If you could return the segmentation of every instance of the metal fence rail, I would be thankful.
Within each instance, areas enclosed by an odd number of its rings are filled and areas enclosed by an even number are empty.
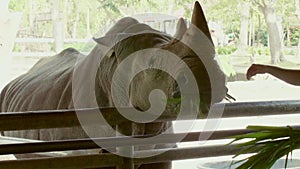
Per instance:
[[[35,169],[39,168],[48,169],[79,169],[88,168],[111,167],[118,166],[122,167],[126,159],[116,155],[112,154],[100,154],[98,155],[89,155],[73,156],[63,157],[45,158],[41,158],[26,160],[8,161],[4,161],[0,162],[0,168],[11,169],[24,169],[24,165],[27,169]],[[148,154],[161,154],[159,155],[146,158],[137,158],[133,160],[133,163],[138,165],[141,164],[149,164],[153,163],[166,162],[176,160],[190,159],[214,156],[218,156],[231,155],[235,153],[240,150],[229,146],[220,145],[218,146],[194,147],[192,148],[177,148],[171,149],[165,152],[165,150],[142,151],[136,153],[137,156]]]
[[[214,145],[212,146],[206,146],[187,148],[172,148],[166,152],[159,155],[147,158],[127,159],[111,154],[104,154],[42,158],[37,158],[13,161],[0,161],[0,168],[13,169],[24,168],[24,166],[29,169],[34,168],[53,169],[58,168],[62,169],[75,168],[91,168],[115,166],[120,167],[129,162],[136,164],[141,164],[163,162],[176,160],[228,155],[232,155],[239,151],[231,146],[225,145]],[[86,109],[84,110],[61,110],[49,111],[27,112],[5,113],[0,113],[0,131],[34,129],[80,126],[76,113],[84,113],[91,117],[95,116],[99,113],[99,109]],[[133,141],[128,137],[100,138],[90,139],[65,140],[59,141],[37,142],[6,144],[0,145],[0,155],[7,154],[15,154],[74,150],[99,148],[95,141],[106,147],[116,147],[154,144],[151,136],[135,136],[135,138],[148,138],[141,141],[139,139]],[[222,118],[226,118],[255,116],[298,114],[300,111],[300,100],[292,101],[255,102],[233,103],[226,103]],[[227,138],[234,135],[252,132],[252,131],[242,129],[238,130],[229,130],[182,133],[162,134],[160,140],[155,139],[155,144],[157,144],[198,141],[200,134],[212,133],[210,140],[217,140]],[[102,114],[110,124],[119,124],[128,121],[114,108],[100,108]],[[176,120],[176,115],[164,114],[154,122],[171,121]],[[141,151],[134,152],[137,156],[165,151],[160,149],[155,150]],[[222,108],[223,104],[217,104],[212,107],[217,110]],[[121,108],[129,112],[133,108]],[[95,119],[91,124],[98,122]],[[191,119],[188,116],[184,119]],[[177,138],[183,138],[181,141]]]
[[[91,120],[95,119],[94,121],[90,121],[89,124],[96,124],[99,122],[97,121],[99,110],[100,110],[103,116],[109,124],[114,125],[129,121],[121,115],[116,108],[97,108],[93,109],[71,110],[34,111],[30,112],[13,112],[15,113],[6,112],[0,113],[0,131],[17,130],[31,129],[54,128],[70,127],[77,126],[81,126],[76,115],[84,113],[85,116],[89,116]],[[290,101],[283,101],[261,102],[251,102],[229,103],[225,104],[224,110],[222,117],[224,118],[243,117],[258,116],[275,115],[279,115],[296,114],[300,113],[300,100],[294,100]],[[177,120],[176,114],[163,114],[153,122],[172,121]],[[220,104],[215,104],[212,108],[217,110],[223,107],[224,105]],[[119,108],[125,111],[129,111],[134,108]],[[188,120],[194,118],[187,116],[181,120]]]
[[[153,145],[153,143],[158,144],[170,143],[187,142],[199,141],[199,136],[202,134],[206,135],[208,133],[212,133],[211,137],[207,140],[215,140],[227,138],[239,134],[244,134],[252,132],[248,130],[227,130],[225,131],[200,132],[185,133],[163,134],[160,135],[160,139],[155,138],[155,139],[150,136],[120,137],[114,137],[86,139],[67,140],[57,141],[34,142],[23,144],[25,143],[20,143],[8,144],[0,145],[0,155],[11,154],[34,153],[39,152],[62,151],[71,150],[90,149],[94,149],[99,148],[99,144],[106,148],[108,147],[113,148],[123,146]],[[133,140],[130,138],[148,138],[144,139]]]

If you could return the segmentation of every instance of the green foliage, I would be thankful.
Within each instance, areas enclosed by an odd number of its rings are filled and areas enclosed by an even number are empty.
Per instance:
[[[217,54],[222,55],[229,55],[236,51],[237,49],[237,47],[233,46],[227,46],[223,47],[216,47],[216,50]]]
[[[294,49],[287,49],[283,50],[284,55],[295,55],[296,53]]]
[[[218,58],[219,64],[222,70],[227,77],[235,76],[236,74],[236,72],[233,67],[230,63],[230,56],[226,55],[221,55],[223,56],[218,56]]]
[[[290,69],[300,69],[300,64],[295,63],[295,62],[288,61],[285,61],[281,62],[277,65],[280,67]]]
[[[256,43],[260,44],[266,47],[267,45],[268,47],[268,33],[266,29],[258,29],[255,34]]]
[[[276,5],[277,13],[279,16],[294,16],[295,14],[295,8],[294,1],[286,0],[279,0],[281,1],[277,1]],[[286,23],[289,21],[287,20],[282,21]]]
[[[15,0],[10,0],[9,7],[9,8],[12,12],[21,11],[25,11],[29,12],[30,8],[28,1],[23,0],[25,1]]]
[[[248,53],[252,53],[252,49],[254,53],[256,55],[270,55],[270,49],[267,47],[248,47]]]
[[[99,32],[103,34],[110,25],[120,18],[126,16],[131,16],[135,14],[149,12],[157,12],[172,15],[175,11],[179,11],[180,9],[184,9],[186,14],[190,15],[191,9],[191,5],[195,1],[191,0],[167,0],[163,1],[161,0],[157,1],[145,0],[120,0],[116,1],[106,0],[91,0],[87,1],[77,0],[62,0],[60,2],[59,11],[61,12],[65,26],[65,38],[72,38],[73,34],[77,34],[76,38],[83,38],[87,36],[87,18],[88,12],[90,16],[89,21],[91,34],[95,34]],[[21,25],[22,28],[27,30],[27,34],[33,34],[43,37],[52,37],[52,30],[51,19],[44,22],[39,22],[35,26],[35,17],[47,13],[51,13],[53,0],[11,0],[9,6],[11,11],[23,12],[23,17]]]
[[[115,1],[107,0],[91,0],[87,1],[79,0],[60,0],[60,10],[62,12],[63,20],[65,27],[65,38],[71,38],[75,35],[78,38],[85,38],[91,33],[92,35],[99,32],[100,35],[104,34],[108,27],[118,19],[125,16],[129,16],[140,13],[155,12],[173,15],[178,15],[178,11],[183,12],[185,17],[189,19],[191,16],[191,11],[194,0],[159,0],[155,1],[147,0],[119,0]],[[22,30],[26,30],[26,34],[30,35],[34,34],[40,37],[52,37],[52,24],[50,19],[48,22],[40,22],[36,25],[34,25],[34,21],[30,20],[30,16],[33,15],[33,19],[39,13],[51,13],[53,0],[11,0],[9,5],[10,11],[15,11],[22,12],[23,16],[21,26]],[[223,31],[227,34],[232,33],[236,39],[239,34],[241,16],[240,6],[244,1],[253,2],[255,1],[243,0],[200,0],[201,4],[205,7],[205,12],[208,19],[219,23],[223,26]],[[295,18],[295,11],[294,2],[289,0],[283,0],[279,1],[276,1],[276,6],[277,14],[283,17],[283,24],[286,36],[288,30],[290,30],[290,43],[285,43],[293,46],[297,45],[300,37],[300,31],[296,26],[298,21],[290,18]],[[266,46],[268,45],[268,36],[263,14],[259,9],[257,3],[251,3],[251,7],[250,10],[252,14],[248,19],[254,19],[256,43]],[[231,54],[233,49],[226,49],[219,48],[217,52],[220,54]],[[90,15],[89,20],[90,28],[90,32],[87,32],[87,18],[88,12]],[[32,7],[30,6],[30,2],[32,2]],[[261,0],[257,0],[257,2],[261,2]]]
[[[20,46],[17,44],[15,44],[13,50],[15,52],[21,52],[22,51]]]
[[[287,162],[288,156],[293,150],[299,147],[300,143],[300,128],[293,128],[289,126],[285,127],[279,127],[257,126],[249,126],[246,128],[254,132],[251,133],[234,136],[234,140],[231,144],[241,140],[248,140],[248,141],[236,144],[236,148],[243,148],[235,157],[245,153],[257,153],[254,155],[237,162],[245,162],[236,169],[259,169],[257,168],[266,169],[270,169],[276,161],[282,157],[286,156],[286,162],[285,166],[287,166]]]
[[[290,30],[290,37],[291,45],[294,46],[298,45],[299,40],[300,36],[300,29],[296,27],[297,28],[294,27],[289,28]]]
[[[88,52],[92,50],[95,45],[96,44],[91,42],[89,43],[72,43],[64,44],[64,48],[70,48],[70,47],[80,51],[83,52]]]
[[[240,22],[240,12],[238,9],[237,11],[240,0],[219,0],[218,3],[215,3],[210,7],[208,13],[207,11],[207,16],[208,20],[218,21],[222,21],[221,22],[225,30],[224,32],[235,32],[235,30],[239,30]]]

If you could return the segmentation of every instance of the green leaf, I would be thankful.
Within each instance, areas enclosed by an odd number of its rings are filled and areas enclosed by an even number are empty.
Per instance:
[[[241,161],[245,162],[237,168],[240,169],[255,169],[259,168],[268,169],[272,167],[277,160],[285,156],[286,156],[285,167],[287,167],[288,157],[289,153],[292,153],[293,150],[300,146],[300,132],[299,128],[293,128],[289,126],[285,127],[260,126],[259,126],[249,126],[246,128],[254,132],[251,133],[233,136],[234,140],[230,144],[235,143],[244,139],[249,139],[251,140],[234,145],[238,148],[243,148],[233,157],[235,158],[241,154],[250,153],[257,153]]]

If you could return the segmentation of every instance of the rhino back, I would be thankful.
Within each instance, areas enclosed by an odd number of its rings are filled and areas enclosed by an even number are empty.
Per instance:
[[[38,110],[61,109],[65,109],[70,108],[71,104],[71,89],[72,74],[75,63],[77,59],[80,55],[80,53],[73,49],[67,49],[54,56],[48,58],[44,58],[39,61],[26,73],[20,76],[7,85],[4,89],[2,94],[1,103],[1,112],[14,111],[31,111]]]
[[[78,58],[83,56],[74,49],[67,49],[54,56],[41,59],[26,73],[20,76],[11,82],[2,90],[0,104],[1,112],[12,112],[31,111],[42,110],[65,109],[72,108],[72,78],[74,66]],[[81,128],[75,127],[74,128],[48,129],[19,131],[11,131],[5,132],[5,136],[11,136],[31,139],[46,140],[69,139],[86,137],[85,133],[83,132]]]

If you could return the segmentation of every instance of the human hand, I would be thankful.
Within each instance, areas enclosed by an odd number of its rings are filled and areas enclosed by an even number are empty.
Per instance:
[[[254,64],[253,64],[248,68],[246,76],[249,81],[251,77],[256,75],[257,74],[262,74],[267,73],[266,71],[267,67],[266,65]]]

